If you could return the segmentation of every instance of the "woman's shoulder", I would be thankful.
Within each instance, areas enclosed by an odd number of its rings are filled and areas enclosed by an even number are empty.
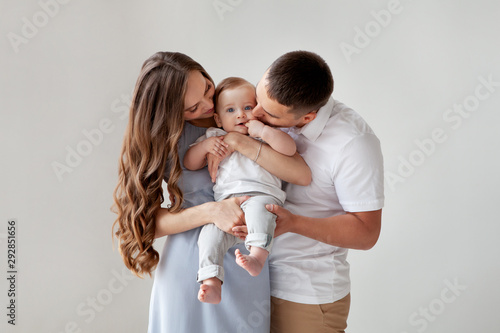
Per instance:
[[[181,137],[179,141],[179,146],[182,147],[186,147],[190,145],[196,141],[200,136],[204,135],[207,129],[208,128],[198,127],[193,125],[188,122],[185,122],[184,128],[182,132]]]

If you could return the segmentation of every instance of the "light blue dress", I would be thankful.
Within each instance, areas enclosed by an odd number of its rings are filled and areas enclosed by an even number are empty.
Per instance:
[[[222,302],[216,305],[202,303],[197,298],[199,287],[197,280],[198,262],[198,249],[197,242],[201,227],[185,232],[168,236],[160,256],[160,261],[156,270],[150,303],[149,320],[149,333],[257,333],[269,333],[270,315],[270,294],[269,273],[267,263],[259,276],[253,278],[242,268],[236,264],[234,252],[237,247],[244,253],[246,252],[244,244],[237,245],[229,250],[224,257],[224,267],[226,275],[222,288]],[[184,207],[189,207],[213,200],[212,183],[206,168],[196,171],[190,171],[183,168],[183,173],[180,183],[180,187],[184,194]],[[190,144],[205,133],[206,129],[194,126],[186,122],[179,144],[179,153],[181,162]]]

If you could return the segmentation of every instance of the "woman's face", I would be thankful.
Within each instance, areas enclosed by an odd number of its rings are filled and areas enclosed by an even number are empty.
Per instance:
[[[213,84],[198,71],[191,71],[188,77],[187,86],[187,90],[184,99],[184,118],[186,121],[190,120],[203,119],[212,117],[214,113],[214,107],[213,98],[215,90]]]

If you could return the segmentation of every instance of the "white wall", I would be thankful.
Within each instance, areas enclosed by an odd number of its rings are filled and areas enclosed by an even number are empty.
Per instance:
[[[116,181],[117,159],[126,122],[127,104],[142,62],[157,50],[174,50],[186,53],[206,67],[216,81],[234,74],[256,82],[274,59],[287,51],[302,49],[318,52],[330,65],[336,82],[334,96],[361,113],[381,139],[387,172],[386,197],[381,238],[375,248],[367,252],[350,251],[353,286],[349,332],[497,332],[500,324],[496,310],[500,307],[498,234],[499,168],[500,47],[498,41],[500,6],[497,1],[330,0],[314,1],[213,0],[203,1],[70,1],[66,0],[0,1],[0,68],[0,131],[1,135],[0,232],[1,259],[0,299],[2,332],[142,332],[146,330],[151,279],[130,278],[112,245],[110,228],[115,216],[109,210]],[[16,327],[8,324],[7,223],[12,218],[17,219]],[[84,132],[99,128],[108,131],[89,145]],[[88,155],[77,159],[66,161],[69,150],[87,149]],[[58,177],[53,167],[55,161],[73,170]]]

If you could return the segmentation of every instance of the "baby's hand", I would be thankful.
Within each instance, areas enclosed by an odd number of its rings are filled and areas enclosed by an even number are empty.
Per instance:
[[[229,154],[228,145],[223,141],[223,137],[218,137],[214,136],[202,141],[202,143],[207,153],[210,153],[214,155],[223,159],[225,157]]]
[[[258,120],[249,120],[245,125],[248,129],[249,135],[252,137],[256,138],[260,138],[262,137],[262,133],[266,125],[261,122]]]

